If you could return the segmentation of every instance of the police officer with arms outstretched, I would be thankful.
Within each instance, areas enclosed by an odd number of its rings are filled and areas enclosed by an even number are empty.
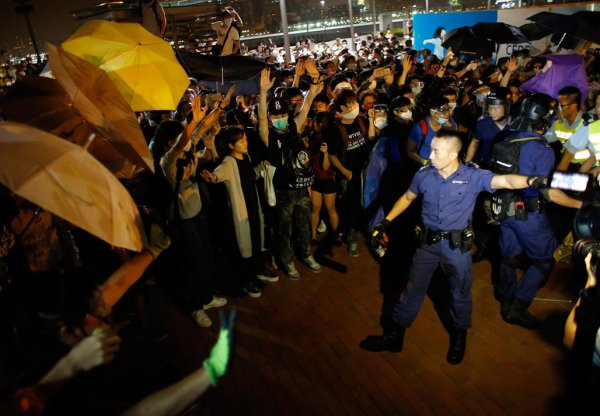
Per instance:
[[[529,187],[540,178],[517,175],[496,175],[489,171],[481,169],[474,165],[462,163],[459,158],[461,147],[461,133],[455,130],[443,128],[437,132],[431,143],[430,165],[423,168],[416,173],[408,190],[402,195],[382,222],[376,227],[383,231],[390,222],[406,210],[419,195],[423,194],[421,244],[415,253],[408,277],[408,281],[393,312],[394,327],[386,330],[382,336],[370,336],[361,342],[360,347],[369,351],[387,351],[398,352],[402,350],[405,330],[415,319],[426,294],[432,276],[438,265],[442,264],[448,274],[451,294],[450,313],[453,323],[450,338],[450,346],[446,359],[451,364],[461,363],[465,353],[467,329],[471,326],[472,303],[470,290],[472,282],[471,263],[471,246],[472,234],[469,224],[477,196],[482,191],[493,192],[497,189],[520,189]]]

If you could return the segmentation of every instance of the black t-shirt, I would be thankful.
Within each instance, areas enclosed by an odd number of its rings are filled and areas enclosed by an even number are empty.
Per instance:
[[[278,190],[286,190],[299,189],[305,187],[300,183],[306,178],[298,178],[290,174],[290,169],[286,169],[284,152],[293,154],[297,165],[305,165],[310,167],[311,160],[302,140],[297,133],[297,128],[291,117],[289,117],[288,132],[282,133],[273,128],[269,128],[269,146],[268,151],[270,163],[277,168],[275,172],[274,180],[274,187]]]
[[[367,141],[366,132],[362,133],[358,119],[357,117],[352,124],[340,124],[346,131],[348,136],[348,140],[346,144],[339,127],[335,126],[331,129],[329,136],[328,147],[329,154],[336,156],[340,159],[346,168],[354,172],[359,171],[364,168],[369,154],[369,147]]]

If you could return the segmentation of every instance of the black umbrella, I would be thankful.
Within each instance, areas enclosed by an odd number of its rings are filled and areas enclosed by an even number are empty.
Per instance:
[[[577,27],[573,36],[577,38],[596,43],[600,43],[600,12],[592,11],[579,11],[572,15],[577,21]]]
[[[541,39],[553,33],[554,30],[545,26],[535,23],[528,23],[530,24],[525,24],[519,27],[521,31],[528,40],[532,41]]]
[[[563,34],[574,35],[577,25],[576,20],[573,16],[549,12],[541,12],[526,18],[529,20],[546,27],[553,29],[553,31]]]
[[[600,17],[600,12],[589,12],[584,11],[569,15],[547,12],[540,12],[526,19],[531,20],[538,24],[552,29],[554,33],[552,38],[552,42],[569,49],[575,48],[577,44],[576,38],[594,42],[600,41],[600,32],[597,27]]]
[[[222,56],[203,55],[186,52],[179,52],[180,59],[187,70],[189,74],[202,81],[217,81],[222,83],[226,81],[234,81],[247,80],[258,76],[265,66],[264,61],[248,57],[238,55]]]
[[[474,33],[478,36],[486,39],[498,44],[503,44],[512,43],[514,44],[528,42],[528,38],[523,34],[519,28],[502,22],[481,22],[472,26]]]
[[[495,50],[494,42],[490,41],[475,34],[472,27],[464,26],[450,31],[446,36],[446,38],[442,44],[446,48],[452,48],[453,52],[458,53],[480,55],[492,54]]]

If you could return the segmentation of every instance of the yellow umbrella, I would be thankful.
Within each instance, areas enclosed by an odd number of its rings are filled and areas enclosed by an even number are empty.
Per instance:
[[[146,240],[140,215],[137,206],[123,185],[98,161],[82,148],[43,131],[19,123],[6,122],[0,124],[0,182],[13,192],[74,225],[83,229],[112,245],[141,252]]]
[[[179,63],[169,43],[153,35],[137,23],[119,23],[103,20],[93,20],[87,22],[61,45],[64,49],[98,66],[107,72],[123,96],[134,111],[159,110],[175,110],[189,83],[187,75]]]
[[[48,44],[49,60],[49,65],[56,79],[64,89],[83,118],[90,123],[121,153],[137,166],[145,167],[154,172],[154,165],[153,160],[134,113],[129,105],[123,98],[106,73],[97,67],[84,60],[53,45]]]

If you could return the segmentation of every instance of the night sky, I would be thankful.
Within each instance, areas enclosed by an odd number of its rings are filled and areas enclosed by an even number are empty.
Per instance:
[[[70,11],[86,8],[104,2],[100,0],[32,0],[28,3],[34,7],[30,19],[41,50],[45,41],[59,43],[71,34],[79,24],[72,19]],[[24,17],[15,13],[13,0],[0,0],[0,47],[9,50],[16,45],[15,38],[18,36],[25,41],[29,41],[29,35]]]

